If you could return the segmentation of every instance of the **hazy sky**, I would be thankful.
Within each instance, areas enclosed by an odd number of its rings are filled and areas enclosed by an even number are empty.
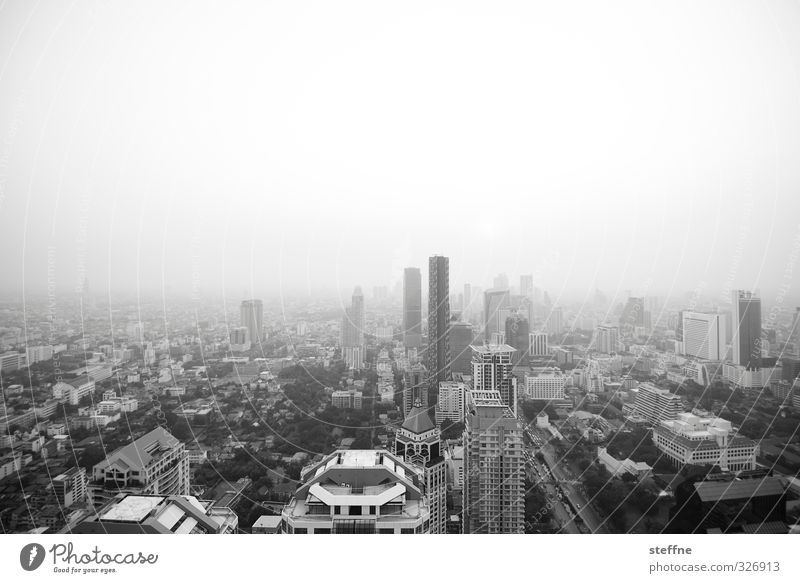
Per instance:
[[[726,286],[771,290],[790,282],[792,295],[800,290],[798,256],[800,237],[800,5],[796,2],[520,2],[314,2],[251,3],[35,2],[20,0],[0,3],[0,288],[9,293],[42,291],[48,279],[48,248],[57,288],[72,289],[88,274],[92,290],[197,291],[202,295],[254,287],[254,294],[362,287],[395,282],[408,264],[426,268],[429,254],[450,255],[453,287],[469,281],[486,287],[497,272],[530,273],[555,297],[567,290],[628,289],[641,294],[702,288],[713,295]]]

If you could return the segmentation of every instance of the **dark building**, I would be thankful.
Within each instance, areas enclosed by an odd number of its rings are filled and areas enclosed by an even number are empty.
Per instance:
[[[450,328],[449,281],[449,258],[442,256],[434,256],[429,258],[429,286],[428,309],[428,339],[427,356],[430,392],[437,395],[439,382],[449,380],[450,374],[450,357],[449,334]]]
[[[452,322],[450,326],[450,335],[449,339],[451,354],[451,373],[471,374],[471,362],[472,352],[470,348],[474,341],[474,331],[471,324],[462,322]]]
[[[748,370],[756,370],[761,368],[761,300],[753,293],[735,289],[732,293],[733,311],[732,318],[734,327],[732,337],[733,360],[735,364],[743,366]]]
[[[796,378],[800,377],[800,359],[784,357],[781,359],[782,369],[782,380],[792,383]]]
[[[513,354],[512,363],[516,365],[522,362],[526,362],[530,355],[529,348],[529,336],[530,326],[527,318],[517,313],[507,318],[505,322],[505,335],[506,343],[518,351]]]
[[[786,522],[786,490],[780,478],[767,475],[762,469],[751,472],[712,474],[705,477],[689,478],[675,489],[675,505],[670,512],[670,519],[666,531],[670,533],[707,533],[788,532]]]
[[[421,288],[421,274],[419,268],[409,267],[404,269],[403,292],[403,343],[408,348],[417,348],[421,347],[422,341],[422,311]]]

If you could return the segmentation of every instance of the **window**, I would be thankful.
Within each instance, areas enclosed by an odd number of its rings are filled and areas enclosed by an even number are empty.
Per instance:
[[[394,534],[394,529],[390,528],[382,528],[378,530],[379,535],[380,534]]]
[[[414,534],[414,529],[412,528],[401,528],[401,534]]]
[[[329,528],[318,528],[314,529],[314,534],[331,534],[331,529]]]
[[[308,529],[304,527],[298,527],[294,529],[294,534],[307,534]]]
[[[358,516],[362,515],[362,507],[360,506],[350,506],[349,509],[349,515],[354,516]]]

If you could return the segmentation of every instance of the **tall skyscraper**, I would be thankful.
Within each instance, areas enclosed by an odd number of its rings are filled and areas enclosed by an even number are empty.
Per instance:
[[[683,354],[707,360],[723,360],[725,352],[725,321],[721,314],[714,314],[689,311],[682,311],[682,318]]]
[[[473,388],[477,391],[498,390],[503,404],[511,410],[516,417],[517,413],[517,378],[512,374],[514,348],[506,344],[472,345],[473,356],[472,360]]]
[[[421,274],[419,268],[412,267],[408,267],[404,269],[403,290],[403,337],[404,345],[408,348],[420,348],[422,344],[422,310],[421,287]]]
[[[467,282],[464,286],[463,296],[462,317],[465,320],[469,320],[471,315],[472,307],[472,286]]]
[[[422,402],[417,400],[396,434],[395,455],[422,470],[424,487],[430,510],[430,533],[435,534],[445,533],[447,520],[446,481],[446,465],[442,454],[440,430],[435,426]]]
[[[511,307],[510,293],[508,289],[495,289],[484,292],[484,337],[487,341],[496,333],[505,332],[504,325],[504,320],[501,320],[502,313]]]
[[[533,294],[533,275],[520,275],[520,295],[528,298],[532,298]]]
[[[249,341],[253,347],[258,347],[265,338],[262,338],[263,332],[263,304],[261,300],[256,299],[242,301],[240,309],[240,314],[241,326],[247,328],[249,337]]]
[[[514,365],[522,362],[530,356],[528,339],[530,326],[527,317],[523,316],[520,312],[516,312],[506,318],[504,327],[505,331],[505,342],[512,346],[516,351],[513,356]]]
[[[449,342],[450,320],[449,291],[449,261],[447,257],[437,255],[429,258],[428,332],[428,341],[427,354],[429,381],[432,393],[437,394],[439,382],[449,380],[450,374],[450,349]]]
[[[362,292],[360,286],[356,286],[351,299],[351,306],[345,310],[342,328],[342,347],[360,347],[364,346],[364,336],[365,316],[364,297]]]
[[[742,366],[749,370],[757,370],[761,368],[761,299],[749,291],[735,290],[732,293],[732,318],[733,322],[732,349],[733,363]]]
[[[468,534],[477,533],[524,533],[524,482],[525,474],[522,431],[514,415],[503,402],[498,391],[473,390],[467,393],[467,411],[465,419],[464,448],[463,532]]]
[[[474,341],[474,332],[471,324],[463,322],[452,322],[450,328],[450,334],[449,338],[451,355],[451,372],[456,373],[471,374],[471,366],[472,352],[470,347]]]
[[[563,310],[560,306],[555,306],[548,312],[546,322],[546,330],[549,335],[561,335],[564,330],[564,321]]]

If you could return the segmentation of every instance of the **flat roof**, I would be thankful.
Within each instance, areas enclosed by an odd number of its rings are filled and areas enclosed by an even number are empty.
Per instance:
[[[101,520],[133,522],[140,522],[149,515],[152,510],[162,503],[165,498],[160,496],[144,496],[128,495],[100,516]]]

